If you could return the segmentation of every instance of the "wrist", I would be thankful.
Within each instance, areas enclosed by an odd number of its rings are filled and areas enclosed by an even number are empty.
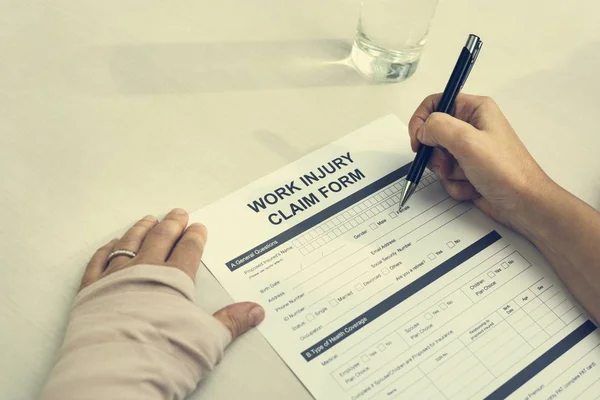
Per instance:
[[[514,213],[510,216],[510,225],[513,229],[529,239],[533,241],[537,236],[542,235],[546,231],[551,231],[555,217],[561,208],[564,202],[568,201],[565,191],[557,184],[547,176],[545,175],[534,183],[530,182],[519,191],[519,201]]]

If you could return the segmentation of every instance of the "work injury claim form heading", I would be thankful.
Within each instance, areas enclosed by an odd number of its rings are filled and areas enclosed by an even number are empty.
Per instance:
[[[350,134],[192,214],[191,220],[207,225],[210,238],[203,257],[204,263],[236,301],[255,301],[264,307],[267,315],[259,330],[316,399],[497,399],[596,399],[600,394],[600,338],[596,326],[530,243],[487,218],[469,202],[458,202],[450,198],[434,175],[427,171],[408,205],[399,210],[400,192],[413,155],[408,146],[407,129],[395,116],[388,116]]]

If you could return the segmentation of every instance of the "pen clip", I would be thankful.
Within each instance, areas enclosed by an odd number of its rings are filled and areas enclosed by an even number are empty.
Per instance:
[[[464,75],[460,88],[462,89],[466,82],[477,59],[481,49],[483,43],[477,36],[471,35],[468,42],[466,47],[470,51],[471,55],[471,59],[467,70]],[[474,39],[474,42],[471,40]]]

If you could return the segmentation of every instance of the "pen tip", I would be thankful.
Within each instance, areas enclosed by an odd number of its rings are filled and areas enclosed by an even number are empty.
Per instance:
[[[408,200],[408,196],[402,198],[400,204],[400,208],[404,207]]]
[[[415,186],[413,182],[407,180],[405,183],[400,202],[400,206],[399,209],[400,209],[405,206],[409,198],[410,198],[414,191]]]

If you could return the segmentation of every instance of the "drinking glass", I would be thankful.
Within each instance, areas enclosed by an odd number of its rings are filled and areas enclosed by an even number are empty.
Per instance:
[[[358,72],[369,79],[380,82],[393,82],[405,80],[412,76],[416,70],[426,43],[431,21],[435,12],[438,0],[363,0],[357,31],[350,57],[352,64]]]

